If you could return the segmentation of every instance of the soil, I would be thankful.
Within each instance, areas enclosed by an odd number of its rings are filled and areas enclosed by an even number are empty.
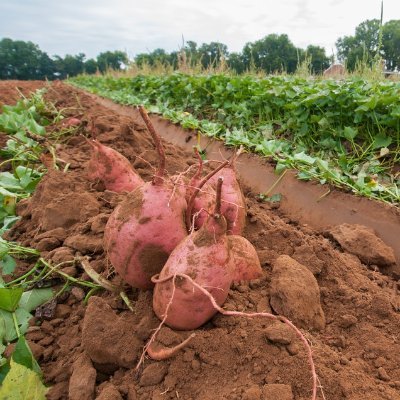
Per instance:
[[[324,228],[286,210],[286,198],[279,204],[258,202],[258,190],[245,182],[243,186],[247,207],[245,236],[256,248],[263,270],[263,278],[233,285],[223,308],[229,310],[281,313],[299,327],[311,343],[316,370],[323,393],[319,390],[318,399],[341,400],[400,400],[400,302],[397,260],[399,237],[379,238],[371,226],[353,223]],[[152,292],[125,288],[134,308],[132,313],[118,295],[101,290],[91,296],[87,305],[82,302],[88,290],[75,285],[57,304],[55,314],[48,319],[34,319],[27,337],[43,371],[45,383],[49,386],[48,399],[123,399],[156,400],[160,399],[301,400],[312,399],[312,380],[306,352],[302,343],[286,324],[265,318],[249,318],[217,315],[195,332],[195,336],[184,349],[168,360],[156,361],[146,357],[139,370],[135,369],[145,344],[159,323],[152,310]],[[136,112],[123,109],[60,82],[54,82],[48,87],[47,98],[68,115],[80,115],[82,124],[75,134],[57,145],[57,156],[70,165],[66,172],[51,170],[44,177],[31,198],[19,204],[18,209],[21,218],[6,237],[40,250],[42,256],[55,264],[71,260],[80,255],[89,256],[92,268],[118,285],[121,281],[108,261],[102,245],[104,227],[110,214],[125,196],[104,190],[102,185],[87,180],[87,167],[91,148],[80,134],[89,135],[87,124],[93,120],[98,140],[120,152],[129,159],[144,180],[149,182],[157,166],[157,156],[150,137]],[[189,150],[164,141],[167,159],[167,170],[170,176],[186,170],[197,160]],[[9,82],[0,82],[0,101],[10,105],[18,99],[16,87],[25,94],[47,84],[40,82]],[[185,340],[192,332],[175,331],[164,325],[156,338],[159,345],[171,347]],[[398,213],[374,201],[370,210],[379,210],[382,224],[398,221]],[[62,265],[62,271],[74,277],[90,280],[79,263]],[[169,124],[169,131],[173,130],[185,140],[191,133]],[[355,197],[341,193],[344,207],[350,207]],[[326,207],[325,214],[337,212]]]

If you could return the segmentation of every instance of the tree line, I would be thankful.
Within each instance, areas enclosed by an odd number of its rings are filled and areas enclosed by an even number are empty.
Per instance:
[[[84,54],[50,57],[32,42],[17,41],[7,38],[0,40],[0,79],[62,79],[83,73],[92,74],[99,72],[103,73],[109,69],[120,70],[133,64],[139,67],[161,65],[176,69],[183,65],[190,67],[201,67],[205,69],[216,67],[224,63],[233,71],[240,73],[255,69],[269,73],[283,72],[292,73],[305,61],[313,74],[321,74],[334,60],[327,56],[324,48],[310,44],[306,49],[297,48],[286,34],[270,34],[259,40],[247,43],[241,52],[229,52],[226,45],[218,42],[204,43],[200,45],[193,41],[187,41],[179,51],[168,52],[160,48],[148,53],[139,53],[131,61],[124,51],[109,51],[101,53],[95,58],[87,59]],[[359,62],[369,66],[379,57],[385,60],[387,71],[400,70],[400,20],[391,20],[381,26],[380,19],[365,20],[355,28],[355,35],[340,37],[336,42],[336,54],[338,61],[345,64],[349,71],[354,70]]]

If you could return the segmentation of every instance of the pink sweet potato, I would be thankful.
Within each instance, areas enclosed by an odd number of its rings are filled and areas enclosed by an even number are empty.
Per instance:
[[[188,207],[187,216],[188,220],[187,224],[189,230],[192,224],[193,224],[195,230],[199,229],[204,224],[208,217],[212,212],[215,206],[215,189],[207,182],[207,178],[202,185],[202,177],[203,161],[197,148],[195,148],[195,153],[198,159],[199,163],[198,169],[190,182],[186,191],[186,199],[188,203]]]
[[[182,187],[175,185],[169,180],[165,178],[165,157],[161,142],[152,125],[144,109],[139,109],[155,141],[160,158],[159,167],[152,181],[145,183],[132,192],[128,194],[126,198],[112,213],[105,228],[104,245],[108,257],[118,274],[128,283],[136,288],[147,289],[153,286],[150,278],[155,274],[159,273],[167,260],[170,253],[187,234],[184,216],[187,205]]]
[[[229,235],[228,238],[231,253],[234,264],[233,282],[247,281],[259,278],[262,276],[262,271],[259,259],[256,251],[253,245],[248,240],[241,236],[235,235]]]
[[[169,326],[175,329],[187,330],[196,329],[212,317],[217,311],[206,296],[185,279],[180,278],[163,280],[176,274],[185,274],[189,276],[197,283],[208,290],[220,306],[226,299],[232,281],[233,267],[226,230],[226,220],[220,213],[220,202],[222,179],[221,177],[217,189],[217,200],[215,212],[207,220],[200,230],[193,232],[180,243],[171,254],[160,274],[154,290],[153,301],[153,308],[157,316],[161,319]]]
[[[115,150],[102,144],[96,140],[87,140],[92,147],[93,152],[87,168],[87,175],[90,180],[98,180],[102,182],[107,190],[118,192],[131,191],[142,185],[144,182],[133,168],[128,160],[121,154]]]
[[[244,197],[239,183],[237,179],[234,163],[240,151],[233,156],[228,165],[219,172],[218,176],[222,176],[224,179],[224,184],[222,190],[222,201],[221,212],[227,220],[227,231],[228,235],[242,235],[245,226],[246,212],[246,206]],[[216,186],[217,182],[216,175],[210,179],[209,183],[214,187]]]

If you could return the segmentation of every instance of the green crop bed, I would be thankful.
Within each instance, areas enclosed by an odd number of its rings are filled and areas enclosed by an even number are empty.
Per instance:
[[[69,80],[72,84],[122,104],[135,105],[144,104],[151,112],[158,113],[186,128],[196,129],[208,136],[216,137],[233,146],[243,145],[249,151],[257,153],[269,158],[275,163],[277,174],[288,168],[297,169],[299,179],[315,179],[358,194],[398,205],[400,201],[398,165],[400,160],[400,83],[388,81],[370,81],[353,78],[339,81],[333,80],[313,80],[290,76],[274,76],[262,78],[251,76],[201,75],[196,76],[176,73],[163,76],[142,76],[118,78],[106,76],[82,76]]]

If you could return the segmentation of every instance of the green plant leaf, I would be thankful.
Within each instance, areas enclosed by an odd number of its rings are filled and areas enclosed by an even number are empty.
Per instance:
[[[4,380],[10,369],[10,364],[9,360],[7,360],[3,358],[2,360],[5,360],[3,364],[1,365],[0,370],[0,388]]]
[[[0,308],[4,310],[12,312],[13,311],[17,308],[18,304],[23,293],[23,288],[0,288]]]
[[[17,342],[12,354],[12,358],[15,362],[24,366],[28,368],[41,375],[41,370],[37,362],[34,357],[30,348],[24,336],[20,336]]]
[[[392,139],[384,134],[383,133],[379,133],[374,137],[373,146],[372,144],[373,149],[383,148],[387,147],[392,143]]]
[[[356,137],[358,133],[357,130],[350,127],[346,126],[343,131],[343,137],[350,141],[351,141]]]
[[[30,290],[23,293],[19,302],[19,308],[22,308],[29,312],[33,311],[35,309],[49,300],[54,296],[53,290],[51,288],[35,289]]]
[[[25,334],[29,326],[29,322],[32,317],[33,319],[33,317],[29,312],[22,308],[17,308],[19,309],[15,310],[15,314],[19,328],[21,335]]]
[[[312,165],[314,164],[316,159],[313,157],[309,156],[303,152],[301,152],[294,155],[293,159],[297,161],[300,161],[306,164]]]
[[[3,310],[0,309],[0,320],[2,320],[5,328],[4,334],[5,335],[1,338],[3,342],[11,342],[17,338],[17,334],[15,330],[14,322],[13,320],[12,313],[7,311]]]
[[[5,254],[1,260],[0,261],[0,268],[3,276],[4,275],[8,275],[14,272],[15,269],[17,264],[14,258],[8,254]],[[1,306],[1,291],[0,293],[0,308]]]
[[[42,383],[39,375],[34,371],[22,365],[17,363],[13,360],[10,361],[10,369],[5,377],[2,385],[0,388],[0,398],[10,400],[45,400],[45,396],[48,389]]]

